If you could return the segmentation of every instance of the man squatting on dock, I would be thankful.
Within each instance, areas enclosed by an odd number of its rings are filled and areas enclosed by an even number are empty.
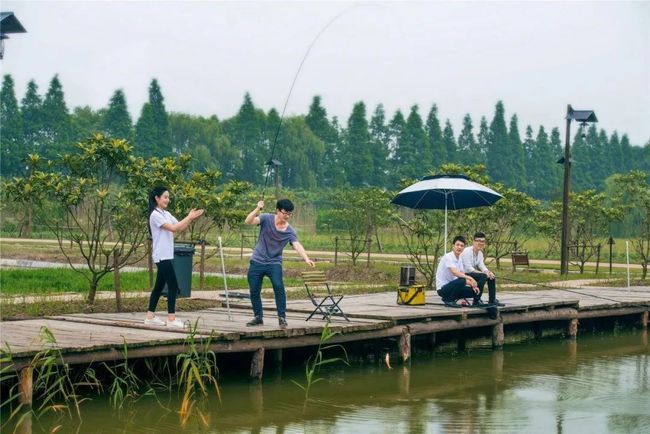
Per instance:
[[[495,304],[499,306],[505,306],[496,297],[496,280],[495,275],[485,266],[483,251],[486,245],[486,235],[482,232],[475,232],[472,245],[465,248],[460,257],[463,264],[464,273],[475,279],[479,288],[479,292],[475,298],[474,304],[480,305],[484,304],[481,299],[486,281],[487,282],[489,295],[488,304]]]
[[[465,238],[461,236],[455,236],[452,242],[452,251],[445,254],[441,259],[437,268],[436,275],[436,286],[438,295],[440,295],[444,304],[449,306],[458,307],[456,300],[463,298],[473,298],[473,303],[477,306],[480,302],[480,295],[479,288],[475,279],[466,273],[461,256],[464,250],[466,242]]]
[[[275,214],[257,214],[264,208],[264,201],[259,201],[255,209],[249,213],[245,220],[247,225],[260,225],[260,231],[258,240],[252,255],[247,276],[254,315],[253,319],[246,324],[250,326],[263,325],[263,309],[261,297],[262,282],[265,275],[271,280],[274,292],[279,324],[283,329],[287,326],[286,315],[286,295],[283,281],[282,252],[287,243],[291,243],[293,247],[310,267],[314,267],[315,263],[309,258],[304,248],[298,241],[297,234],[288,222],[293,213],[294,207],[293,203],[287,199],[277,200]]]

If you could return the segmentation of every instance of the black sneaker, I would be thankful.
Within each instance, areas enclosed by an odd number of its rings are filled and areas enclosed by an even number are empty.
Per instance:
[[[497,299],[495,299],[489,302],[489,304],[492,304],[498,306],[505,306],[505,304],[501,302]]]
[[[487,304],[480,299],[476,299],[474,300],[473,301],[472,306],[481,307],[485,306]]]
[[[246,323],[247,326],[254,326],[263,325],[263,321],[262,317],[255,316],[252,320]]]
[[[281,329],[285,329],[288,325],[287,321],[285,317],[278,317],[278,319],[279,325]]]
[[[442,300],[445,306],[457,308],[463,307],[456,302],[457,301],[451,300],[444,300],[444,299]]]

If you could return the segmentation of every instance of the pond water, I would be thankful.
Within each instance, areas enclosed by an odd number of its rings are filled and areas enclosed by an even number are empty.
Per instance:
[[[650,433],[650,363],[647,331],[632,330],[623,332],[581,336],[578,341],[551,339],[509,346],[502,351],[482,349],[456,353],[433,353],[416,357],[408,367],[394,364],[392,369],[379,362],[358,366],[337,366],[320,372],[322,380],[313,386],[309,402],[305,406],[303,393],[291,380],[304,383],[304,370],[294,369],[267,375],[262,383],[254,384],[242,377],[222,380],[222,402],[214,398],[196,408],[187,425],[181,426],[178,411],[180,400],[176,392],[158,393],[157,398],[145,397],[119,412],[110,408],[107,398],[98,398],[82,403],[82,424],[54,416],[35,417],[17,431],[23,433],[49,432],[61,424],[59,432],[100,433],[218,433],[450,433]],[[14,427],[5,427],[4,432],[12,432]]]

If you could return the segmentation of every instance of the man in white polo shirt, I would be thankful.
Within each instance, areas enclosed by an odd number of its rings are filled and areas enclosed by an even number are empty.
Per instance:
[[[464,237],[460,236],[456,236],[453,240],[453,244],[452,251],[444,255],[441,259],[436,271],[436,283],[437,293],[441,296],[442,300],[447,306],[458,307],[456,300],[463,298],[472,298],[475,300],[478,295],[479,291],[476,280],[464,272],[463,264],[460,256],[464,249],[466,242]]]

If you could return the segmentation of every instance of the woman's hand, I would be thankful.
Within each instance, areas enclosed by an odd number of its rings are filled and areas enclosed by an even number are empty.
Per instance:
[[[188,213],[188,218],[189,216],[190,220],[194,220],[204,214],[204,209],[193,209]]]

